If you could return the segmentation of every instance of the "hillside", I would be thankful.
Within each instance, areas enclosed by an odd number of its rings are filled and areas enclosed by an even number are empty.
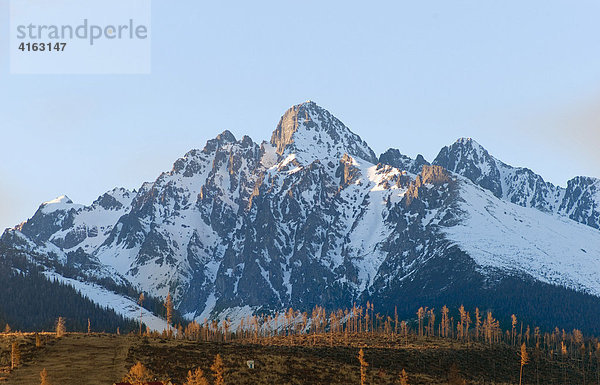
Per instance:
[[[188,371],[200,366],[212,381],[210,366],[217,352],[223,357],[226,369],[225,380],[227,384],[306,384],[309,378],[311,384],[360,384],[360,367],[357,357],[359,348],[363,347],[368,365],[367,379],[369,384],[396,384],[402,368],[408,373],[409,384],[447,384],[454,374],[457,381],[466,380],[468,384],[518,384],[519,360],[517,349],[504,346],[490,346],[480,343],[463,343],[434,338],[418,339],[412,336],[406,345],[401,337],[395,343],[387,338],[351,336],[345,341],[339,337],[333,347],[328,337],[320,337],[315,340],[310,336],[295,338],[290,346],[289,339],[266,339],[257,344],[250,343],[198,342],[110,335],[73,335],[57,340],[52,336],[43,336],[44,345],[36,349],[34,336],[0,336],[1,357],[0,364],[6,365],[10,341],[18,340],[27,363],[13,372],[5,382],[14,385],[28,385],[39,383],[39,372],[46,367],[52,384],[71,385],[109,385],[122,378],[132,365],[140,361],[160,378],[171,378],[177,384],[182,384]],[[524,384],[546,384],[583,383],[582,373],[574,361],[563,364],[560,359],[549,359],[544,354],[524,369]],[[255,360],[255,369],[251,370],[246,365],[247,360]],[[591,379],[596,376],[597,366],[591,366]]]

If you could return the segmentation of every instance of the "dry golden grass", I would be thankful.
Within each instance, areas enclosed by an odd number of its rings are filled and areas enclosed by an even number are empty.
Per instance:
[[[54,335],[47,334],[42,336],[43,342],[41,348],[35,348],[35,335],[30,334],[26,335],[12,335],[6,338],[18,340],[23,355],[22,360],[22,365],[12,372],[8,378],[8,383],[16,385],[29,385],[40,384],[40,373],[44,368],[47,370],[50,383],[55,385],[80,384],[90,385],[111,384],[125,374],[128,368],[125,363],[133,339],[120,337],[113,335],[70,335],[57,340]]]
[[[399,341],[377,336],[336,336],[333,340],[326,336],[297,336],[292,339],[280,338],[262,339],[255,344],[248,342],[212,343],[101,334],[68,334],[60,340],[49,334],[42,336],[42,347],[36,348],[34,334],[0,335],[0,367],[5,366],[10,362],[10,343],[18,341],[22,355],[22,365],[7,376],[3,376],[1,367],[0,378],[8,378],[4,383],[18,385],[39,385],[41,371],[45,368],[53,385],[93,385],[110,384],[121,379],[132,365],[139,361],[162,378],[170,378],[177,384],[183,384],[188,370],[200,367],[212,384],[213,380],[210,368],[217,353],[224,359],[226,384],[360,384],[360,368],[358,360],[358,348],[363,347],[368,364],[367,384],[398,384],[398,375],[404,368],[409,376],[409,384],[448,384],[449,367],[455,364],[468,384],[501,384],[518,382],[520,362],[515,350],[505,346],[489,346],[482,344],[462,344],[446,339],[418,339],[411,337],[406,346],[403,340]],[[561,364],[544,359],[540,364],[540,384],[563,384]],[[531,363],[525,368],[524,379],[527,384],[535,383],[535,365]],[[581,382],[575,371],[567,367],[567,380],[573,384]],[[245,360],[255,360],[255,369],[248,369]]]

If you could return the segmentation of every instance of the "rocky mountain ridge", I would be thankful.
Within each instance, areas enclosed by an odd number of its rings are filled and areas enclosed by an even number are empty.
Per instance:
[[[234,317],[257,311],[277,312],[292,307],[306,311],[317,305],[333,308],[347,307],[356,302],[375,301],[385,311],[391,311],[401,298],[448,301],[466,290],[499,299],[499,286],[508,279],[566,288],[600,297],[600,180],[586,177],[573,178],[566,189],[554,186],[527,169],[511,167],[496,159],[472,139],[462,139],[443,149],[431,164],[420,155],[414,160],[391,148],[378,158],[368,145],[329,112],[310,101],[290,108],[282,117],[269,142],[256,143],[246,135],[238,140],[227,130],[208,142],[202,150],[192,150],[176,161],[172,169],[134,191],[116,189],[102,195],[90,206],[76,205],[65,197],[41,205],[32,218],[2,234],[1,244],[43,256],[31,261],[66,279],[132,286],[158,297],[172,294],[180,311],[189,318]]]

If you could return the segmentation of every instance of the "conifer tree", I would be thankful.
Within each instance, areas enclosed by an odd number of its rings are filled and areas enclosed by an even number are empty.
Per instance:
[[[596,349],[595,353],[597,362],[597,370],[596,368],[597,374],[597,383],[600,384],[600,342],[597,342]]]
[[[20,362],[21,355],[17,342],[13,342],[12,344],[11,351],[11,369],[14,369],[19,366]]]
[[[364,352],[362,348],[359,351],[358,360],[359,358],[360,367],[361,385],[366,385],[366,380],[367,370],[368,364],[364,357]]]
[[[204,375],[203,371],[199,368],[197,368],[193,373],[190,369],[190,371],[188,371],[188,375],[186,381],[183,385],[209,385],[208,381],[204,376]]]
[[[564,364],[564,361],[567,354],[567,348],[564,342],[565,341],[561,341],[561,354],[562,358],[563,374],[564,380],[566,384],[566,368]]]
[[[131,367],[129,372],[123,379],[122,381],[131,383],[133,385],[140,385],[146,382],[153,380],[153,376],[152,372],[145,367],[142,363],[138,361],[135,365]]]
[[[466,312],[465,321],[465,334],[468,342],[470,341],[469,332],[470,325],[472,321],[471,318],[470,313],[468,312]]]
[[[398,320],[398,315],[397,306],[395,306],[394,311],[394,334],[397,335],[398,333],[398,325],[399,327]]]
[[[460,321],[459,322],[457,330],[458,334],[458,339],[463,341],[464,337],[464,331],[466,319],[466,313],[465,309],[463,305],[462,304],[459,308]]]
[[[65,324],[65,320],[63,317],[59,317],[57,320],[56,325],[56,337],[59,338],[63,337],[65,335],[66,329]]]
[[[448,376],[448,381],[450,385],[462,385],[466,384],[466,381],[462,379],[458,366],[454,363],[453,363],[450,368]]]
[[[448,336],[449,323],[449,320],[448,316],[449,310],[445,304],[442,308],[442,313],[441,330],[443,338]]]
[[[409,385],[408,380],[408,376],[405,370],[406,369],[402,369],[399,376],[399,384],[402,385]]]
[[[423,320],[425,313],[425,309],[422,307],[420,307],[417,312],[418,320],[418,333],[419,337],[422,337],[423,335]]]
[[[224,378],[224,372],[225,370],[223,361],[219,353],[215,357],[213,364],[211,367],[212,372],[213,370],[214,381],[214,385],[225,385]]]
[[[143,302],[145,299],[143,292],[139,295],[138,303],[140,306],[140,312],[139,333],[140,337],[142,336],[142,332],[143,316]]]
[[[170,293],[168,293],[164,303],[164,306],[166,310],[166,314],[167,330],[170,335],[172,319],[173,311],[173,305]]]
[[[475,332],[476,336],[476,340],[479,340],[481,331],[482,321],[481,314],[478,308],[476,308],[475,311],[475,327],[476,331]]]
[[[48,379],[48,374],[46,369],[44,368],[40,373],[40,378],[41,380],[40,385],[51,385],[51,384]]]
[[[520,374],[519,385],[523,384],[522,383],[522,379],[523,367],[528,364],[529,360],[529,357],[527,352],[525,343],[524,342],[521,346],[520,357],[521,361],[520,370]]]
[[[7,334],[11,332],[11,328],[9,324],[8,323],[5,325],[4,332],[6,334]]]

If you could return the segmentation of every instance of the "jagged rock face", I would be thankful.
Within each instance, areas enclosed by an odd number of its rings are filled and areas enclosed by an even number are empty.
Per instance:
[[[600,199],[599,180],[595,178],[577,177],[569,181],[566,189],[544,181],[541,176],[526,168],[516,168],[508,165],[491,156],[483,147],[473,140],[463,138],[448,147],[444,147],[437,156],[433,163],[463,176],[480,186],[490,191],[497,197],[524,207],[532,207],[543,211],[556,213],[600,230],[600,209],[597,203]]]
[[[175,162],[172,169],[133,192],[119,188],[99,197],[90,207],[76,205],[64,198],[41,206],[32,219],[4,234],[1,241],[9,246],[34,251],[46,258],[36,262],[51,268],[76,267],[78,276],[111,279],[117,284],[128,283],[159,297],[172,293],[180,310],[192,318],[231,313],[232,309],[278,311],[291,307],[308,311],[315,305],[338,308],[369,299],[390,310],[399,295],[413,294],[417,298],[435,296],[435,292],[458,293],[467,281],[470,288],[493,286],[499,276],[519,274],[550,284],[561,284],[600,295],[600,278],[574,272],[562,273],[573,260],[580,261],[590,273],[600,273],[592,264],[600,249],[600,231],[544,213],[549,211],[598,228],[598,181],[591,178],[575,178],[564,192],[526,169],[516,169],[498,161],[472,140],[463,140],[443,149],[431,166],[421,155],[414,160],[391,148],[378,159],[368,145],[328,112],[310,101],[290,108],[281,119],[269,142],[258,144],[246,136],[238,140],[227,130],[208,142],[202,150],[192,150]],[[577,234],[565,240],[548,240],[554,233]],[[477,249],[468,240],[479,235],[484,245]],[[522,247],[523,238],[536,247]],[[490,256],[488,249],[496,250],[497,256]]]
[[[466,177],[475,183],[490,191],[496,196],[500,198],[504,195],[500,171],[495,159],[490,156],[488,152],[471,139],[462,138],[449,147],[444,147],[437,156],[433,163]]]
[[[281,155],[295,154],[299,158],[305,158],[309,161],[316,159],[323,160],[327,158],[339,159],[346,153],[351,156],[365,160],[373,164],[377,163],[377,157],[371,148],[357,135],[351,132],[345,125],[326,110],[318,106],[312,100],[291,108],[284,114],[272,135],[271,142],[277,149],[277,153]]]
[[[425,160],[423,156],[419,154],[415,159],[413,159],[405,155],[401,154],[399,150],[390,148],[384,153],[379,157],[379,162],[385,164],[389,165],[402,170],[405,170],[411,173],[416,174],[420,173],[421,170],[424,165],[429,165],[430,163]]]
[[[558,209],[558,213],[565,215],[576,221],[598,229],[600,229],[600,179],[580,176],[569,180],[560,205]]]

